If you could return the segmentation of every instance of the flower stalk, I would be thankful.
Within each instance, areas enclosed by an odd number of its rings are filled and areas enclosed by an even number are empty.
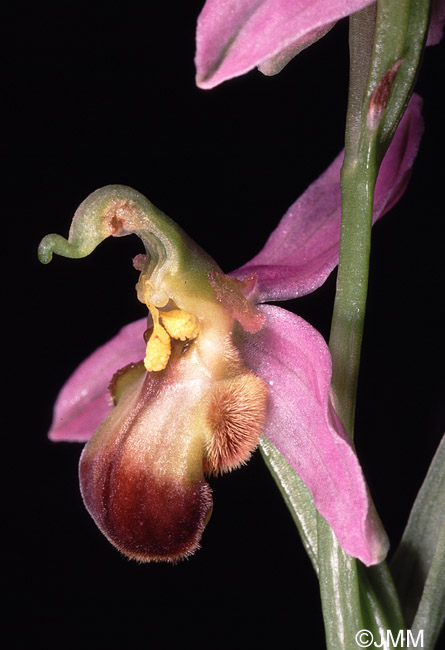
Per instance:
[[[366,307],[374,192],[379,167],[411,96],[420,65],[428,28],[430,5],[429,0],[422,0],[412,3],[407,0],[380,0],[377,5],[374,30],[374,6],[368,7],[350,18],[350,83],[345,140],[345,155],[341,176],[342,198],[342,221],[337,286],[330,337],[330,347],[333,363],[333,387],[336,410],[349,433],[353,437],[357,382]]]
[[[338,275],[329,345],[333,364],[332,390],[335,409],[349,434],[353,437],[356,396],[366,306],[375,186],[380,165],[411,96],[419,68],[428,28],[430,5],[429,0],[411,3],[406,0],[378,0],[376,14],[374,7],[366,8],[350,18],[350,84],[345,139],[345,156],[341,174],[342,202],[342,218]],[[397,631],[405,627],[398,596],[386,563],[367,569],[342,551],[326,522],[317,513],[319,578],[328,649],[357,647],[355,635],[359,629],[366,628],[377,634],[388,629]]]

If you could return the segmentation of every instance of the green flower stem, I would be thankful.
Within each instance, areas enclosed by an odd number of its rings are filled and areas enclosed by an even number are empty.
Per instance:
[[[342,196],[342,214],[341,239],[337,286],[329,343],[333,362],[333,374],[332,383],[336,410],[349,433],[353,437],[356,393],[366,302],[370,252],[373,198],[376,178],[375,167],[372,163],[372,152],[368,141],[366,149],[360,150],[361,135],[363,131],[363,107],[372,55],[376,17],[376,5],[372,6],[350,17],[350,78],[345,137],[345,157],[341,174]]]
[[[376,16],[373,8],[363,10],[350,18],[350,83],[345,140],[345,157],[341,175],[342,201],[342,222],[337,286],[329,345],[333,364],[332,390],[335,408],[347,430],[353,437],[356,396],[367,294],[374,192],[379,167],[410,98],[420,64],[429,20],[429,0],[378,0]],[[342,551],[332,531],[323,518],[317,513],[317,549],[320,589],[328,650],[357,650],[356,634],[362,629],[367,629],[378,639],[390,629],[397,635],[405,626],[398,597],[386,563],[368,569]],[[386,73],[395,66],[396,74],[390,85],[390,93],[379,98],[377,117],[368,122],[370,99]]]
[[[336,411],[349,433],[353,435],[356,394],[366,305],[371,239],[372,211],[376,178],[376,166],[373,143],[369,142],[366,148],[357,160],[350,160],[346,155],[341,175],[342,193],[342,215],[340,261],[338,270],[337,287],[329,346],[331,350],[333,367],[332,387],[333,387]]]
[[[373,45],[371,50],[373,8],[367,9],[351,17],[350,32],[351,72],[345,142],[345,157],[341,176],[342,196],[342,222],[337,287],[331,330],[330,345],[333,363],[333,377],[332,381],[336,410],[349,433],[353,436],[357,384],[366,305],[374,191],[379,167],[409,100],[416,80],[428,28],[430,5],[429,0],[380,0],[377,5]],[[398,61],[403,61],[397,73],[385,111],[374,129],[367,128],[367,120],[370,96],[385,74]]]

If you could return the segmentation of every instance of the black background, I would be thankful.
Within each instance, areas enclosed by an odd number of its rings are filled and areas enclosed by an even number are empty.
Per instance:
[[[100,534],[82,505],[77,482],[78,444],[50,443],[46,438],[56,393],[77,363],[125,324],[145,314],[133,291],[137,277],[130,260],[141,249],[136,237],[106,241],[88,258],[77,262],[58,258],[45,268],[36,261],[37,243],[49,231],[66,235],[74,209],[92,191],[111,182],[134,186],[179,223],[228,272],[254,256],[289,205],[323,171],[342,147],[347,86],[347,21],[342,21],[323,39],[296,58],[278,77],[266,78],[256,71],[206,92],[194,85],[194,23],[203,3],[190,1],[147,5],[118,2],[53,6],[19,4],[6,17],[9,57],[4,101],[12,110],[2,127],[9,145],[6,155],[6,266],[2,285],[11,299],[3,317],[12,330],[4,338],[6,382],[11,391],[4,399],[4,503],[8,524],[3,562],[8,579],[6,591],[12,610],[14,648],[113,650],[119,648],[208,648],[325,647],[317,581],[286,509],[258,453],[246,468],[213,481],[214,512],[196,556],[178,565],[139,565],[123,559]],[[414,498],[443,431],[443,160],[443,46],[427,50],[417,89],[425,101],[426,131],[410,185],[402,200],[374,229],[368,306],[357,416],[357,447],[377,506],[395,549]],[[286,304],[328,336],[336,273],[314,294]]]

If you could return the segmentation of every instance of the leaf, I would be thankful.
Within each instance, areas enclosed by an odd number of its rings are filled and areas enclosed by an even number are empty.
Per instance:
[[[293,468],[269,440],[264,435],[260,443],[260,448],[263,458],[283,497],[301,537],[303,544],[315,570],[318,576],[317,545],[317,514],[313,502],[312,496]]]
[[[391,563],[391,568],[401,601],[407,625],[414,631],[424,630],[424,648],[433,648],[445,617],[445,436],[444,436],[433,459],[425,479],[418,494],[410,514],[402,539]]]
[[[391,630],[395,639],[400,631],[405,629],[396,591],[387,566],[385,562],[369,567],[349,556],[341,549],[332,530],[322,517],[318,514],[318,552],[320,589],[326,635],[327,650],[358,650],[357,634],[363,630],[371,633],[376,642],[386,637],[387,630]]]

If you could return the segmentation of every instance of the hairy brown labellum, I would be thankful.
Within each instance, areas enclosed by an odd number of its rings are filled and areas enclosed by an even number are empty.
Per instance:
[[[171,360],[166,369],[157,373],[145,373],[140,364],[131,364],[116,374],[110,386],[116,406],[85,447],[80,463],[80,485],[85,505],[105,536],[124,554],[139,561],[177,560],[195,552],[212,510],[211,488],[205,480],[205,473],[217,474],[234,468],[246,461],[257,445],[263,429],[266,405],[266,390],[262,381],[243,367],[235,354],[228,362],[222,378],[214,379],[204,366],[193,342],[185,350],[182,342],[174,341]]]
[[[211,489],[204,480],[191,483],[165,479],[145,469],[131,468],[116,455],[115,459],[101,467],[86,456],[83,460],[80,471],[83,497],[88,508],[94,514],[97,525],[114,545],[127,556],[143,562],[161,560],[175,561],[193,553],[197,548],[204,528],[211,513],[212,503]]]

